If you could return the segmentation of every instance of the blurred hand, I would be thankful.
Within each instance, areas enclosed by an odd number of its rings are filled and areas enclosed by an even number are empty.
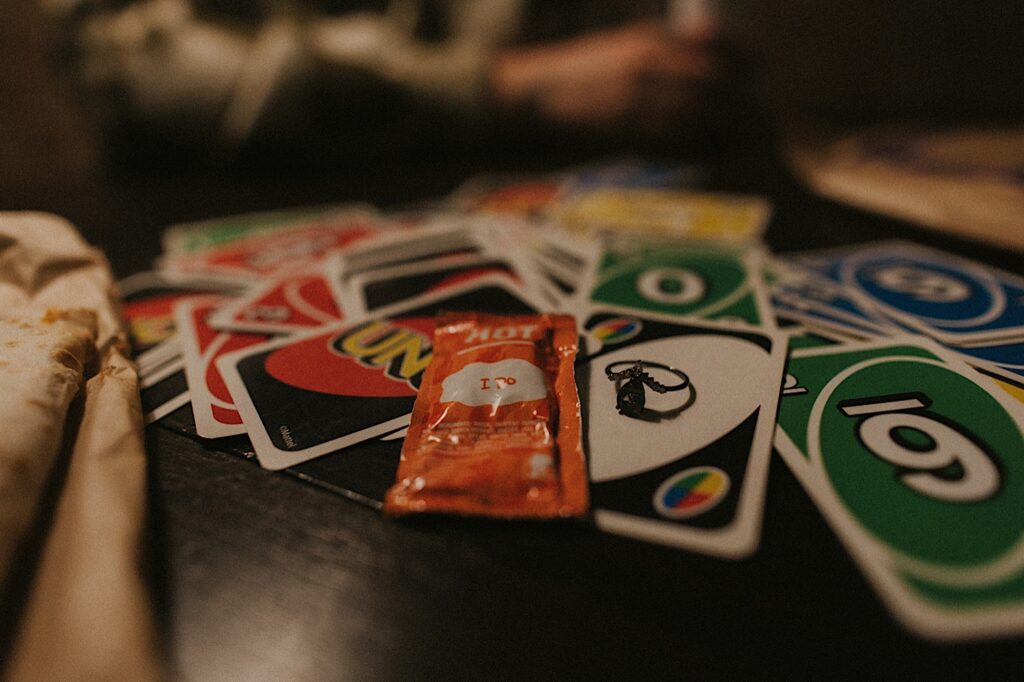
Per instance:
[[[491,75],[492,94],[498,106],[506,110],[529,109],[549,122],[581,128],[600,133],[638,132],[643,135],[657,137],[673,134],[687,119],[700,118],[700,112],[724,77],[724,65],[717,44],[719,32],[712,26],[703,26],[700,31],[681,36],[672,35],[663,25],[640,23],[547,45],[508,50],[496,59]]]

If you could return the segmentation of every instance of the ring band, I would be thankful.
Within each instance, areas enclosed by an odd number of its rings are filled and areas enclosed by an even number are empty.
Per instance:
[[[663,393],[682,390],[690,386],[690,380],[687,374],[675,368],[659,363],[637,360],[626,360],[612,363],[605,368],[606,375],[609,380],[616,381],[627,379],[640,379],[655,392]],[[669,372],[680,379],[681,383],[671,386],[667,386],[657,381],[646,372],[645,368],[659,369]],[[617,371],[613,368],[628,365],[627,369]]]

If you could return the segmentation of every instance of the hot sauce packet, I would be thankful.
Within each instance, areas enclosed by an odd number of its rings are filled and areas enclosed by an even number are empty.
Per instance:
[[[419,512],[441,512],[509,518],[550,518],[583,516],[588,508],[587,478],[582,448],[580,406],[572,367],[579,347],[574,319],[567,315],[502,316],[476,313],[450,313],[439,316],[433,344],[433,358],[423,377],[403,448],[396,481],[385,497],[384,513],[395,516]]]

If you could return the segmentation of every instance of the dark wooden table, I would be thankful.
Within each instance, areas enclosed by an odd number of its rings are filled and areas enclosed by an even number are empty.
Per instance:
[[[908,634],[893,621],[781,459],[772,460],[761,548],[750,560],[731,562],[602,534],[584,526],[559,523],[498,523],[445,519],[392,523],[373,510],[157,425],[147,429],[150,463],[150,566],[166,648],[178,675],[188,679],[565,679],[729,677],[788,678],[818,674],[844,677],[1019,677],[1024,667],[1024,640],[1015,639],[950,646],[926,643]],[[64,214],[78,222],[86,237],[107,251],[119,277],[147,267],[159,250],[159,230],[169,223],[238,212],[333,201],[367,200],[386,205],[441,195],[470,173],[494,167],[492,160],[480,159],[439,169],[429,162],[362,168],[309,178],[103,178],[90,185],[1,196],[7,208],[41,208]],[[1010,270],[1024,271],[1020,256],[946,238],[807,195],[770,157],[770,151],[709,166],[704,176],[706,187],[768,194],[777,209],[766,239],[778,251],[901,236],[952,250]],[[525,161],[518,169],[538,169],[543,162]]]

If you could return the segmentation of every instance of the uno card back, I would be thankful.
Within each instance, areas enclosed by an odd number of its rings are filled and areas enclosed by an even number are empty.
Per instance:
[[[245,423],[262,467],[279,470],[406,427],[420,379],[431,357],[430,343],[436,314],[441,310],[462,311],[475,310],[522,313],[536,313],[541,306],[500,278],[491,278],[382,311],[381,316],[353,325],[343,325],[265,344],[224,358],[219,364]]]

